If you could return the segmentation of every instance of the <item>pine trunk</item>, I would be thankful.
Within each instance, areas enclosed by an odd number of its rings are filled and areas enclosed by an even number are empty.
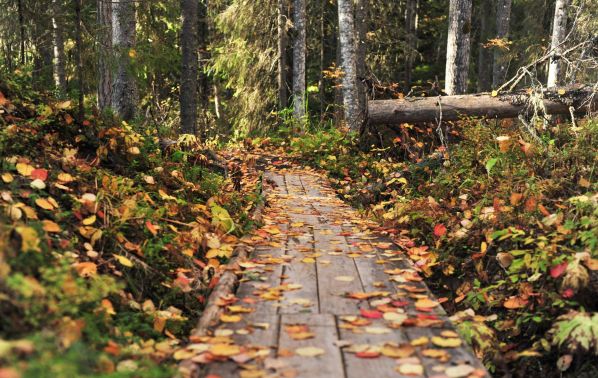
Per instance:
[[[491,29],[490,18],[491,12],[488,10],[492,9],[492,4],[490,0],[482,0],[478,11],[479,23],[478,59],[477,66],[477,88],[478,92],[485,92],[490,91],[492,86],[490,69],[492,64],[492,55],[489,48],[483,47],[491,37],[490,30]]]
[[[359,103],[359,95],[357,87],[357,75],[356,58],[355,33],[353,7],[353,0],[338,0],[339,28],[341,63],[341,68],[343,72],[342,83],[342,89],[344,112],[344,119],[351,131],[358,131],[361,124],[360,120]]]
[[[182,27],[181,34],[182,58],[180,98],[181,133],[186,134],[197,134],[197,99],[198,57],[197,53],[198,29],[198,0],[181,0]]]
[[[407,0],[406,8],[406,33],[407,31],[406,39],[407,51],[405,61],[406,59],[405,74],[405,83],[408,88],[410,88],[412,80],[412,74],[414,57],[416,49],[415,43],[417,38],[416,35],[417,0]]]
[[[287,49],[288,45],[287,24],[287,0],[278,0],[278,19],[277,23],[278,33],[278,74],[277,78],[278,92],[278,103],[279,109],[284,109],[288,107],[288,93],[286,77],[287,77]]]
[[[26,57],[25,46],[26,42],[25,38],[25,24],[24,17],[23,0],[18,0],[17,7],[19,26],[19,32],[20,60],[20,64],[23,65],[26,63]]]
[[[566,36],[567,22],[567,9],[569,5],[569,0],[556,0],[551,45],[552,56],[550,60],[547,83],[547,87],[550,88],[557,86],[560,82],[561,78],[561,72],[560,55],[562,51],[562,44]]]
[[[446,66],[445,79],[445,92],[450,95],[457,94],[461,94],[467,92],[470,51],[471,18],[472,8],[472,0],[450,0]]]
[[[112,94],[112,108],[123,120],[132,120],[136,115],[137,111],[138,91],[132,64],[136,54],[134,49],[136,45],[136,7],[135,2],[128,0],[112,0],[112,28],[113,46],[116,57],[116,71],[113,77]]]
[[[210,30],[208,20],[208,0],[200,0],[198,7],[198,80],[198,98],[199,112],[201,113],[200,122],[200,131],[201,139],[205,141],[210,120],[209,114],[211,89],[212,89],[210,79],[205,68],[210,59],[210,55],[208,47],[210,39]]]
[[[62,9],[58,0],[52,0],[53,5],[52,9],[53,13],[52,21],[53,37],[53,74],[55,87],[60,94],[65,94],[67,89],[66,78],[66,62],[64,46],[63,26],[61,20]]]
[[[511,10],[512,0],[497,0],[496,19],[496,39],[507,39],[509,34],[510,26]],[[504,56],[504,50],[499,47],[495,47],[493,65],[493,87],[496,88],[505,81],[507,70],[507,62]]]
[[[104,0],[97,0],[97,13],[98,35],[98,43],[97,47],[98,59],[98,82],[97,105],[99,110],[103,112],[112,106],[112,84],[113,78],[112,60],[113,54],[112,31],[112,3]]]
[[[307,51],[306,42],[306,0],[294,0],[293,19],[294,30],[293,49],[293,91],[294,113],[295,121],[303,124],[306,113],[305,94],[306,96],[306,55]]]
[[[77,67],[78,111],[77,118],[79,122],[83,122],[84,118],[84,93],[83,70],[83,66],[82,23],[82,0],[73,0],[74,2],[76,20],[75,29],[76,57]]]
[[[367,75],[367,65],[366,61],[367,53],[367,37],[369,17],[369,9],[368,0],[355,0],[355,17],[356,39],[356,59],[357,81],[359,100],[359,109],[365,109],[367,101],[366,96],[366,88],[362,84]]]

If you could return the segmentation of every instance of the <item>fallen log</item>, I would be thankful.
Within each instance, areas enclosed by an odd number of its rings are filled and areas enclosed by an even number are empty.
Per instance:
[[[399,100],[377,100],[369,102],[368,109],[367,124],[374,125],[429,122],[436,121],[454,121],[466,117],[507,118],[516,118],[521,114],[526,115],[537,114],[541,115],[578,114],[587,114],[598,111],[598,92],[596,88],[584,86],[575,88],[561,89],[554,91],[545,91],[541,98],[532,92],[524,91],[505,93],[485,93],[466,95],[445,96],[414,98],[407,98]]]

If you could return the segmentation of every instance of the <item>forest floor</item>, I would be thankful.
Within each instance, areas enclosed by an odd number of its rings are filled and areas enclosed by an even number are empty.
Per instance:
[[[507,120],[499,123],[470,120],[455,123],[440,145],[433,126],[403,125],[392,145],[363,152],[344,131],[331,128],[301,134],[281,127],[268,138],[256,138],[212,154],[193,137],[185,136],[164,148],[158,126],[131,124],[93,114],[77,122],[72,103],[39,94],[14,81],[0,85],[0,378],[37,377],[161,377],[174,375],[179,361],[210,356],[235,362],[218,364],[223,369],[239,367],[244,377],[260,376],[264,369],[301,372],[303,361],[342,360],[342,370],[382,366],[396,374],[414,375],[434,362],[448,375],[478,374],[461,362],[470,359],[464,340],[493,375],[593,377],[597,374],[598,312],[598,186],[596,179],[598,123],[589,119],[526,130]],[[240,268],[229,264],[238,244],[256,245],[259,255],[273,255],[246,263],[239,298],[252,298],[256,283],[281,279],[278,290],[257,291],[273,301],[223,303],[225,327],[216,333],[217,349],[190,335],[222,273]],[[264,358],[256,369],[234,337],[247,337],[245,327],[254,314],[245,307],[266,307],[283,297],[282,305],[269,318],[251,324],[255,334],[275,337],[256,345],[276,345],[288,362]],[[262,202],[260,177],[265,154],[284,157],[268,163],[269,179],[277,183],[264,224],[259,225],[250,215]],[[459,336],[449,329],[420,340],[409,332],[445,319],[448,312]],[[352,345],[316,345],[318,339],[335,336],[356,340]],[[463,350],[467,359],[451,358]],[[412,327],[392,329],[393,322]],[[422,278],[431,290],[422,292]],[[302,167],[298,172],[281,166]]]

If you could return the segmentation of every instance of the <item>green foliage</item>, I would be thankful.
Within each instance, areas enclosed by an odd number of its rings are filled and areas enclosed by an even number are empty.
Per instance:
[[[584,352],[598,355],[598,313],[592,313],[572,311],[559,317],[552,327],[551,332],[553,336],[553,344],[558,347],[572,353],[579,352]]]

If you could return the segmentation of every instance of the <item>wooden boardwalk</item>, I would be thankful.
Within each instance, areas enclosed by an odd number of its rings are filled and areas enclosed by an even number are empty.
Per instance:
[[[245,269],[243,278],[235,298],[222,298],[222,306],[227,309],[220,324],[214,327],[212,338],[195,341],[211,343],[209,358],[195,358],[196,362],[205,363],[204,375],[212,377],[352,377],[359,378],[371,375],[377,378],[390,377],[484,377],[488,374],[466,344],[455,332],[446,315],[410,262],[390,240],[371,231],[377,226],[364,220],[354,210],[339,200],[323,178],[306,170],[280,170],[267,172],[266,179],[270,184],[264,227],[256,233],[257,246],[250,260],[242,264]]]

